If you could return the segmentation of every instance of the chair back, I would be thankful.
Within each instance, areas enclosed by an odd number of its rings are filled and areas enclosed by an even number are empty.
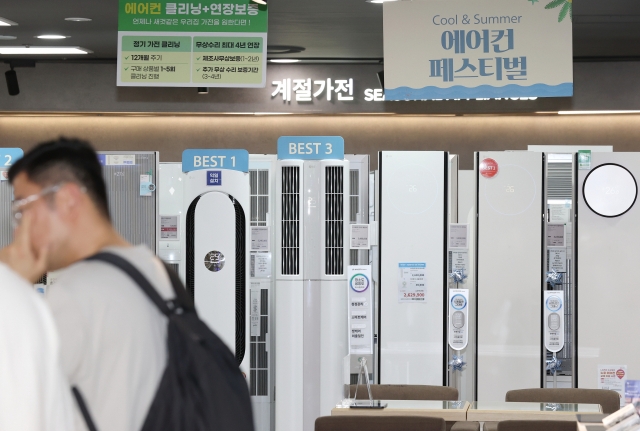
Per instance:
[[[360,431],[364,430],[371,431],[446,431],[446,425],[444,419],[439,418],[415,416],[327,416],[317,418],[315,424],[315,431]]]
[[[537,420],[527,421],[511,420],[509,421],[502,421],[497,423],[497,431],[538,431],[542,430],[547,431],[577,431],[577,424],[573,421],[559,421]]]
[[[619,395],[615,391],[598,389],[560,388],[556,389],[550,388],[536,388],[530,389],[514,390],[507,392],[505,399],[508,402],[540,402],[544,403],[599,404],[602,408],[602,413],[610,414],[620,409],[620,400]]]
[[[458,390],[455,388],[443,386],[415,385],[371,385],[371,390],[373,399],[386,400],[433,400],[454,401],[458,401]],[[358,399],[368,399],[368,394],[366,385],[360,385],[358,388]],[[350,398],[354,396],[357,385],[350,385]]]

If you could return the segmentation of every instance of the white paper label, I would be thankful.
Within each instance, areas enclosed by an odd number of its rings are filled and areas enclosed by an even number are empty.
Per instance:
[[[566,204],[549,204],[549,223],[566,223],[570,222],[570,213],[571,209],[569,200]]]
[[[624,406],[625,402],[625,388],[627,377],[627,365],[598,365],[598,389],[612,390],[617,392],[621,398],[620,406]]]
[[[373,354],[373,312],[372,308],[373,298],[373,290],[371,272],[371,266],[349,266],[347,271],[348,277],[349,307],[349,350],[350,354]]]
[[[544,320],[543,324],[545,329],[544,336],[545,348],[551,352],[556,353],[563,349],[565,341],[564,338],[564,291],[544,291],[544,297],[543,312]]]
[[[272,274],[272,253],[266,253],[252,253],[250,259],[250,276],[253,278],[270,278]]]
[[[548,263],[549,271],[553,270],[558,272],[567,273],[567,252],[566,248],[548,248]]]
[[[6,170],[0,170],[0,181],[8,181],[8,171]]]
[[[363,224],[351,224],[350,227],[350,249],[370,249],[370,232],[369,225]]]
[[[461,249],[468,249],[468,224],[449,224],[449,248],[452,249],[460,248]]]
[[[160,240],[179,240],[179,216],[160,216],[161,228],[161,233]]]
[[[106,155],[105,161],[105,165],[110,166],[127,166],[135,165],[135,155]]]
[[[467,346],[468,340],[468,307],[469,289],[449,289],[449,345],[454,350],[462,350]]]
[[[251,226],[251,251],[270,251],[270,228],[262,226]]]
[[[547,224],[547,246],[552,247],[566,247],[565,240],[565,228],[564,224]]]
[[[456,270],[464,270],[465,275],[468,275],[469,261],[469,254],[467,250],[461,251],[463,250],[455,250],[449,252],[450,259],[449,264],[449,271],[450,273]]]
[[[426,263],[399,263],[398,290],[398,299],[399,303],[426,303]]]
[[[261,293],[259,289],[257,290],[251,289],[251,295],[250,293],[251,301],[250,305],[251,331],[251,336],[257,337],[261,335]]]

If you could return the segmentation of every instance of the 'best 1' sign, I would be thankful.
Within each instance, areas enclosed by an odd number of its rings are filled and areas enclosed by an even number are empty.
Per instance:
[[[189,172],[197,170],[219,169],[240,171],[245,173],[249,171],[249,153],[245,150],[222,149],[218,150],[208,149],[188,149],[183,152],[182,161],[182,168],[183,172]],[[212,185],[220,185],[218,184],[209,184]],[[218,171],[210,171],[213,172],[220,172]]]
[[[278,159],[283,160],[289,159],[310,160],[344,159],[344,139],[339,136],[283,136],[278,139],[277,148]]]

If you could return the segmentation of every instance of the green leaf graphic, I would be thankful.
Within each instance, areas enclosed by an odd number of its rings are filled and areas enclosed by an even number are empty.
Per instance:
[[[558,18],[558,22],[562,22],[571,8],[571,3],[567,3],[569,2],[565,3],[559,14]]]
[[[545,6],[545,9],[550,9],[555,8],[561,5],[567,1],[565,0],[553,0]]]
[[[570,3],[569,17],[572,22],[572,3]]]

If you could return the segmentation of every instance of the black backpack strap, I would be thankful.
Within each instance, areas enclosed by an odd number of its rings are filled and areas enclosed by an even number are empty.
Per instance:
[[[88,410],[88,408],[78,388],[74,386],[72,389],[73,394],[83,417],[89,430],[90,431],[98,431]]]
[[[102,252],[85,259],[88,261],[99,261],[111,264],[122,270],[124,272],[140,287],[147,296],[165,316],[170,317],[173,313],[173,307],[171,301],[165,301],[142,273],[131,263],[122,257],[113,253]],[[170,275],[170,277],[173,285],[174,283],[174,277]]]

